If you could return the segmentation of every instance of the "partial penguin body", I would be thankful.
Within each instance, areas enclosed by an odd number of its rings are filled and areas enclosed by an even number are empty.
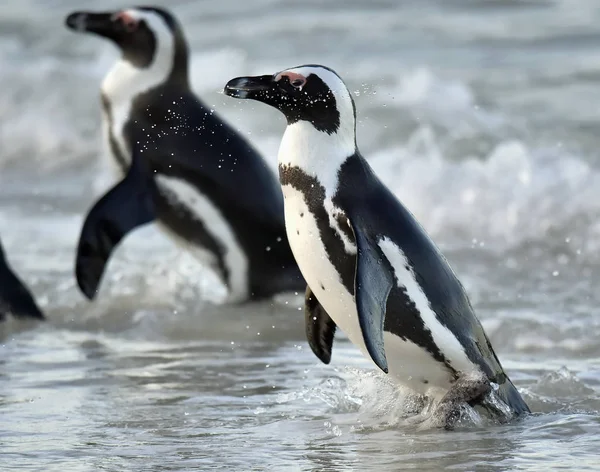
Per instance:
[[[306,329],[310,347],[323,362],[329,363],[335,328],[340,327],[355,345],[378,366],[415,391],[430,396],[447,406],[446,413],[449,426],[456,417],[456,402],[489,405],[488,397],[497,384],[497,393],[515,414],[529,412],[528,407],[504,372],[462,286],[446,260],[418,222],[377,177],[356,147],[354,103],[344,83],[334,71],[322,66],[302,66],[272,75],[232,79],[225,88],[225,93],[240,98],[252,98],[276,107],[284,113],[288,123],[279,151],[279,172],[284,198],[286,228],[291,247],[308,286],[306,296]]]
[[[104,136],[111,161],[121,181],[112,189],[89,212],[80,240],[76,268],[79,285],[88,298],[94,297],[110,254],[127,233],[140,226],[156,220],[169,236],[214,270],[228,288],[227,302],[233,303],[268,297],[280,292],[300,289],[304,284],[285,235],[282,195],[275,176],[260,155],[247,141],[195,95],[189,86],[187,45],[180,26],[170,13],[156,8],[134,8],[118,12],[104,13],[72,13],[66,21],[71,28],[101,35],[116,42],[123,54],[103,81],[101,89]],[[132,166],[133,154],[140,164]],[[117,216],[121,224],[113,224]]]
[[[4,321],[10,314],[15,318],[23,319],[44,320],[45,316],[37,304],[32,294],[22,281],[14,272],[6,258],[2,245],[0,244],[0,322]]]

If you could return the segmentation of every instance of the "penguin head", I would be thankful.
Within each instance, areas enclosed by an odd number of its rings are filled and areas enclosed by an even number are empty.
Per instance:
[[[245,77],[240,77],[230,80],[223,89],[225,94],[236,98],[257,100],[274,107],[281,111],[287,119],[288,126],[301,122],[309,122],[315,129],[328,135],[341,134],[351,135],[354,139],[356,115],[354,102],[346,85],[337,73],[330,68],[320,65],[304,65],[281,71],[272,75]]]
[[[141,71],[145,69],[155,68],[170,69],[161,71],[167,77],[171,74],[176,78],[187,78],[188,47],[181,27],[175,17],[169,12],[164,9],[153,7],[136,7],[117,11],[95,12],[73,12],[66,17],[66,26],[74,31],[94,34],[109,39],[121,50],[123,60]]]

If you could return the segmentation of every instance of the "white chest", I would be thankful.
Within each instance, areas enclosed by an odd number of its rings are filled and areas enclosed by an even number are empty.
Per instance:
[[[110,139],[116,144],[127,165],[130,163],[130,149],[123,133],[126,124],[130,118],[132,104],[136,98],[163,83],[167,78],[172,68],[171,44],[167,44],[167,48],[159,49],[155,59],[149,67],[140,69],[134,66],[129,62],[122,59],[116,62],[104,79],[101,86],[102,93],[108,101],[110,110],[110,118],[104,111],[103,122],[104,143],[109,146],[106,155],[119,176],[123,175],[117,159],[110,148]]]
[[[290,185],[284,185],[282,189],[285,200],[285,218],[286,230],[290,245],[303,276],[320,302],[336,323],[344,332],[354,344],[364,350],[364,345],[355,307],[354,297],[345,288],[335,267],[330,261],[325,247],[322,242],[316,220],[307,205],[303,194]]]
[[[319,301],[338,326],[348,337],[352,343],[362,351],[366,358],[370,360],[359,324],[354,296],[346,290],[336,269],[329,259],[325,247],[322,242],[315,218],[309,211],[302,193],[288,184],[282,187],[285,198],[285,217],[287,234],[292,250],[304,277]],[[444,365],[434,360],[431,355],[420,347],[389,332],[384,332],[384,341],[390,374],[396,377],[401,383],[418,392],[438,396],[442,394],[450,386],[451,377]],[[397,315],[391,312],[390,316]]]
[[[124,158],[127,166],[131,163],[131,158],[130,147],[125,139],[124,128],[129,118],[131,107],[131,102],[110,102],[111,117],[104,110],[102,124],[104,148],[104,156],[107,161],[116,178],[122,178],[124,173],[118,157],[113,151],[111,145],[111,141],[116,145],[119,151],[119,155]]]

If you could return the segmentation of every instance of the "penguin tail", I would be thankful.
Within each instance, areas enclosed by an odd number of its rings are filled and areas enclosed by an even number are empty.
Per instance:
[[[505,404],[509,406],[512,411],[513,415],[517,417],[531,412],[528,406],[510,379],[507,377],[505,382],[501,385],[499,387],[496,393]]]

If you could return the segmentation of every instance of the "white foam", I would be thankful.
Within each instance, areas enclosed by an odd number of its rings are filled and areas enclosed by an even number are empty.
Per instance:
[[[600,229],[597,224],[592,223],[582,227],[570,227],[571,223],[600,211],[600,201],[597,197],[600,175],[582,160],[556,149],[540,149],[532,151],[522,141],[516,140],[501,142],[488,155],[470,157],[458,162],[447,161],[438,145],[436,134],[430,127],[418,128],[405,145],[377,152],[371,158],[371,163],[380,177],[395,193],[434,237],[443,237],[446,243],[464,243],[473,239],[501,249],[532,240],[546,239],[548,230],[556,229],[567,237],[585,231],[590,235],[597,234]]]

